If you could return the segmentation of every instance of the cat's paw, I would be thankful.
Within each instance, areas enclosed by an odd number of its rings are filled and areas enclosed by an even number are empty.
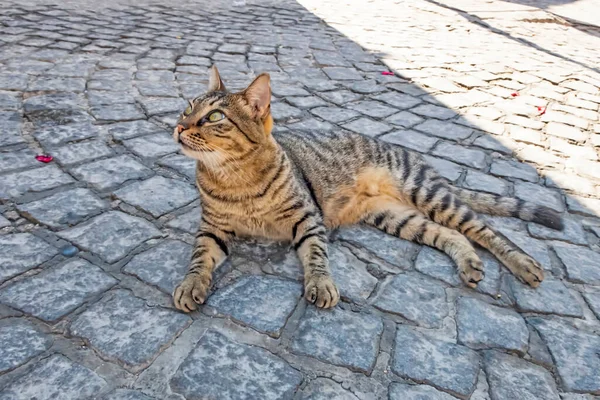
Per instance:
[[[479,258],[470,257],[461,261],[458,266],[459,272],[460,277],[466,285],[472,288],[476,288],[479,282],[484,278],[485,274],[483,268],[483,264]]]
[[[206,298],[211,282],[211,278],[201,275],[187,275],[184,279],[174,291],[173,298],[175,307],[180,310],[186,312],[190,312],[196,310],[198,304],[203,304]]]
[[[523,255],[518,258],[518,262],[514,262],[513,268],[510,268],[512,273],[520,280],[525,283],[535,288],[540,285],[544,278],[544,272],[542,266],[536,261],[532,258],[525,255]]]
[[[310,302],[321,308],[332,308],[337,304],[340,298],[339,292],[335,285],[331,276],[316,275],[310,277],[305,283],[305,298]]]

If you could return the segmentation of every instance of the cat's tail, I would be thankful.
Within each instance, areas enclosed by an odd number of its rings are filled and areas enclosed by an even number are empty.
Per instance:
[[[530,221],[558,230],[563,230],[564,224],[561,215],[557,212],[547,207],[534,204],[520,199],[501,196],[494,194],[479,192],[461,188],[451,188],[457,197],[475,211],[491,215],[516,217],[525,221]]]

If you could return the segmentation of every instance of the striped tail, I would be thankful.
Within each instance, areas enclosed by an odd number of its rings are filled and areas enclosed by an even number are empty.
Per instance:
[[[564,224],[561,215],[557,212],[547,207],[534,204],[520,199],[500,196],[499,195],[480,192],[459,188],[451,188],[457,197],[475,211],[491,215],[516,217],[525,221],[531,221],[548,227],[557,230],[563,230]]]

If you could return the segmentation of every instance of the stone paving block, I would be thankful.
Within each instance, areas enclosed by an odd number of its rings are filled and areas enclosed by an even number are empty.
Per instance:
[[[168,167],[177,171],[186,176],[191,180],[195,182],[196,178],[196,167],[197,163],[196,160],[190,158],[179,154],[174,155],[169,155],[160,159],[157,162],[159,165]]]
[[[521,179],[532,182],[537,182],[539,179],[537,172],[535,168],[529,165],[512,161],[497,159],[492,162],[490,173],[503,177],[516,178]]]
[[[451,118],[455,116],[456,112],[450,109],[430,104],[424,104],[411,109],[410,112],[426,117],[434,118],[442,120],[446,120]]]
[[[196,207],[191,210],[173,219],[165,225],[172,228],[178,229],[191,234],[195,234],[198,230],[199,225],[202,211],[200,207]]]
[[[44,146],[53,146],[72,141],[78,141],[89,138],[94,138],[99,136],[100,132],[97,126],[92,125],[88,123],[80,123],[76,124],[62,125],[57,126],[43,127],[37,129],[33,132],[33,136]]]
[[[573,219],[565,218],[563,219],[564,225],[564,229],[560,231],[546,227],[545,226],[533,223],[528,224],[528,230],[532,237],[542,239],[548,239],[561,240],[576,244],[587,245],[588,242],[585,233],[581,224]]]
[[[600,270],[598,267],[599,254],[584,247],[560,243],[554,243],[553,248],[559,258],[565,266],[568,279],[574,282],[592,284],[600,284]]]
[[[79,307],[85,302],[115,285],[117,280],[105,273],[99,268],[82,259],[76,259],[59,266],[44,270],[40,273],[14,283],[0,290],[0,302],[47,321],[55,321]]]
[[[13,151],[15,152],[2,153],[2,156],[0,160],[0,172],[3,172],[13,170],[22,169],[30,167],[35,167],[39,166],[39,162],[35,159],[36,153],[29,149],[22,149],[24,150]]]
[[[96,161],[79,166],[72,169],[73,174],[79,179],[89,182],[98,189],[105,190],[114,188],[129,180],[146,178],[152,174],[151,170],[128,155],[120,155],[115,157]]]
[[[402,111],[398,113],[393,115],[392,115],[385,119],[385,121],[395,125],[401,126],[405,128],[409,128],[422,122],[423,118],[420,117],[407,111]]]
[[[124,256],[131,250],[143,242],[152,238],[161,236],[160,231],[149,222],[143,219],[129,215],[119,211],[110,211],[72,228],[59,232],[58,235],[64,239],[73,242],[79,247],[87,251],[97,254],[111,264]]]
[[[339,239],[349,242],[368,251],[359,250],[361,259],[371,259],[370,253],[387,262],[402,268],[407,268],[411,266],[410,261],[419,250],[419,246],[414,243],[388,235],[374,228],[363,226],[354,226],[346,228],[339,229]]]
[[[25,319],[8,318],[0,320],[0,343],[3,343],[0,347],[0,373],[6,372],[24,364],[32,358],[43,353],[52,345],[53,339],[30,322]]]
[[[299,117],[302,115],[302,111],[299,109],[291,106],[284,103],[279,102],[271,104],[272,114],[275,120],[285,120],[294,117]]]
[[[103,396],[101,400],[154,400],[155,398],[148,396],[143,393],[139,391],[127,389],[117,389]]]
[[[77,188],[72,190],[57,193],[46,198],[29,203],[18,205],[17,208],[23,213],[27,214],[32,218],[41,223],[56,228],[75,225],[88,216],[97,214],[103,210],[109,208],[110,204],[105,200],[98,198],[91,190],[82,188]]]
[[[134,296],[124,290],[117,290],[107,295],[99,302],[91,306],[74,320],[70,327],[70,333],[75,336],[85,338],[95,349],[108,358],[117,359],[132,367],[141,367],[152,361],[161,348],[169,343],[184,329],[188,326],[191,320],[187,315],[168,309],[157,307],[149,307],[144,300]]]
[[[23,143],[25,142],[24,138],[21,135],[22,119],[21,115],[16,112],[6,112],[0,111],[0,128],[3,133],[0,137],[0,146],[5,146]]]
[[[437,142],[439,140],[412,130],[406,130],[398,130],[381,136],[380,139],[384,141],[402,146],[409,149],[425,153],[429,151]]]
[[[0,272],[0,282],[4,281],[14,276],[36,267],[48,260],[58,253],[57,249],[31,233],[17,233],[0,236]]]
[[[532,257],[538,262],[540,263],[545,270],[550,270],[552,265],[550,258],[548,247],[545,242],[540,240],[529,237],[526,233],[520,232],[503,227],[499,227],[496,229],[527,254]]]
[[[0,228],[2,228],[6,227],[11,226],[11,222],[5,218],[1,215],[0,216]]]
[[[468,170],[466,175],[465,180],[463,184],[464,187],[472,190],[481,191],[490,193],[494,193],[500,195],[506,195],[508,189],[508,185],[506,181],[499,179],[487,174],[472,170]]]
[[[123,271],[130,274],[135,275],[145,282],[156,286],[161,290],[168,294],[172,294],[175,288],[183,278],[188,269],[192,251],[192,247],[185,243],[174,240],[166,240],[157,246],[136,255],[124,266]]]
[[[220,314],[228,315],[233,319],[271,336],[278,337],[302,295],[302,287],[299,283],[273,277],[253,276],[245,276],[230,285],[218,290],[209,297],[206,304],[212,307]]]
[[[324,362],[342,366],[362,372],[369,372],[374,366],[378,351],[379,338],[383,330],[383,324],[380,318],[370,314],[359,313],[343,310],[337,306],[326,313],[313,306],[308,307],[294,335],[291,346],[291,350],[298,354],[314,357]]]
[[[392,371],[401,377],[410,379],[417,382],[430,384],[440,389],[463,396],[468,396],[475,388],[480,366],[480,360],[477,353],[466,347],[452,343],[429,338],[421,333],[403,325],[399,325],[397,329],[395,345],[391,367]]]
[[[403,94],[391,91],[393,92],[388,92],[374,96],[372,98],[382,101],[400,109],[408,109],[413,107],[422,102],[421,100],[415,97],[411,96],[407,94]]]
[[[317,378],[312,381],[303,389],[298,398],[301,400],[359,400],[356,396],[349,391],[342,388],[342,386],[338,383],[326,378]]]
[[[105,380],[89,369],[68,359],[62,355],[54,355],[38,363],[34,369],[0,389],[0,398],[14,400],[27,400],[31,399],[42,400],[52,400],[60,398],[62,400],[78,400],[90,398],[100,392],[109,385]]]
[[[19,197],[30,192],[39,192],[75,182],[71,177],[63,172],[53,164],[45,167],[27,170],[4,175],[0,181],[0,198],[5,199]]]
[[[317,116],[325,120],[335,123],[342,122],[351,119],[360,115],[358,112],[351,110],[343,108],[333,107],[319,107],[311,110],[311,112]]]
[[[360,80],[364,78],[361,75],[357,70],[353,68],[339,67],[323,67],[322,69],[329,78],[333,80]]]
[[[430,156],[424,156],[425,159],[429,165],[433,166],[438,174],[451,181],[456,181],[461,175],[465,168],[457,164],[446,160]]]
[[[318,95],[333,103],[338,105],[342,105],[346,103],[360,99],[361,95],[348,90],[334,90],[336,91],[323,92]],[[278,94],[276,88],[272,88],[275,95],[291,95],[289,94]],[[305,94],[309,94],[306,91]]]
[[[469,148],[447,142],[439,142],[432,153],[434,155],[446,158],[457,163],[480,169],[487,165],[486,159],[486,155],[483,151]]]
[[[446,301],[446,294],[443,286],[419,274],[409,273],[411,274],[400,274],[393,277],[387,284],[373,305],[381,310],[400,315],[418,325],[430,328],[441,327],[442,321],[448,314],[448,307]]]
[[[364,117],[361,117],[351,122],[344,124],[343,127],[357,133],[373,137],[380,135],[389,131],[393,128],[387,124]]]
[[[44,76],[36,79],[31,82],[28,87],[28,91],[36,92],[37,91],[57,91],[80,92],[84,92],[86,84],[86,79],[76,78],[46,77]]]
[[[335,244],[328,245],[328,253],[330,266],[334,280],[343,299],[349,299],[355,302],[363,302],[369,297],[378,282],[377,279],[367,272],[367,265],[356,257],[345,247]]]
[[[128,203],[142,209],[156,217],[158,217],[183,206],[190,203],[198,197],[197,191],[192,185],[175,179],[171,179],[160,176],[155,176],[151,178],[143,181],[133,183],[114,192],[115,196]]]
[[[515,399],[524,400],[560,400],[556,385],[551,374],[545,369],[537,365],[528,362],[514,356],[494,351],[487,351],[484,356],[485,364],[485,368],[492,398],[499,400],[511,400]]]
[[[87,142],[75,143],[52,150],[52,154],[59,163],[66,166],[79,163],[83,161],[88,161],[109,156],[113,154],[112,149],[103,143],[98,141]]]
[[[415,385],[399,383],[393,383],[390,385],[389,396],[389,400],[455,400],[455,397],[427,385]]]
[[[595,289],[589,288],[588,291],[584,292],[583,295],[586,301],[598,319],[599,317],[600,319],[600,289]]]
[[[188,103],[184,100],[180,98],[143,98],[139,101],[146,112],[148,116],[167,113],[180,113],[187,107]]]
[[[19,97],[15,93],[9,92],[0,91],[0,110],[18,110],[21,105],[21,101]]]
[[[462,297],[457,300],[457,318],[458,338],[459,342],[475,349],[500,348],[524,353],[527,349],[529,334],[524,320],[514,310],[495,306],[473,298]]]
[[[546,344],[555,361],[561,383],[565,391],[585,393],[598,393],[600,389],[600,359],[597,354],[600,344],[600,338],[595,335],[579,330],[558,319],[544,319],[540,317],[528,319],[528,322],[534,326]]]
[[[431,135],[453,140],[462,140],[467,138],[473,133],[473,129],[455,124],[451,122],[432,119],[429,119],[424,122],[414,127],[415,130],[427,133]]]
[[[547,314],[555,314],[576,317],[583,317],[583,311],[575,297],[571,294],[569,290],[561,281],[545,279],[538,288],[534,288],[522,283],[513,276],[509,276],[509,280],[512,293],[515,298],[518,311],[526,312],[533,312]]]
[[[380,102],[372,100],[365,100],[347,104],[344,106],[371,117],[376,118],[384,118],[390,116],[398,111],[396,108],[390,107]]]
[[[288,128],[294,131],[324,132],[332,131],[335,126],[327,122],[320,121],[314,118],[309,118],[301,121],[289,124],[285,124]]]
[[[116,105],[100,105],[92,108],[91,111],[92,115],[99,121],[127,121],[145,119],[146,115],[134,104],[120,104]]]
[[[170,382],[171,389],[175,392],[183,395],[187,400],[198,400],[206,398],[225,400],[238,400],[252,398],[268,400],[277,400],[285,398],[291,398],[302,381],[302,374],[289,366],[284,360],[263,349],[253,346],[237,343],[214,331],[210,330],[205,333],[196,346],[180,366]]]
[[[140,121],[136,121],[122,122],[106,125],[108,132],[116,139],[123,140],[138,136],[162,132],[166,132],[164,129],[154,124],[147,121],[142,120]]]
[[[561,195],[558,191],[546,188],[542,186],[520,181],[516,181],[514,186],[515,188],[515,196],[524,200],[548,207],[560,212],[564,211],[564,206]]]
[[[307,96],[305,97],[286,97],[286,100],[294,106],[305,109],[309,109],[317,107],[325,106],[328,104],[317,96]]]
[[[25,90],[27,86],[28,76],[27,74],[13,73],[4,73],[4,72],[0,74],[0,89],[5,90],[17,90],[21,91]]]

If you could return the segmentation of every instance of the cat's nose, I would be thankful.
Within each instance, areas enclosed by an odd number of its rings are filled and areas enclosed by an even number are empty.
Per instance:
[[[182,122],[183,123],[178,124],[176,128],[178,133],[180,133],[185,130],[189,128],[188,125]]]

